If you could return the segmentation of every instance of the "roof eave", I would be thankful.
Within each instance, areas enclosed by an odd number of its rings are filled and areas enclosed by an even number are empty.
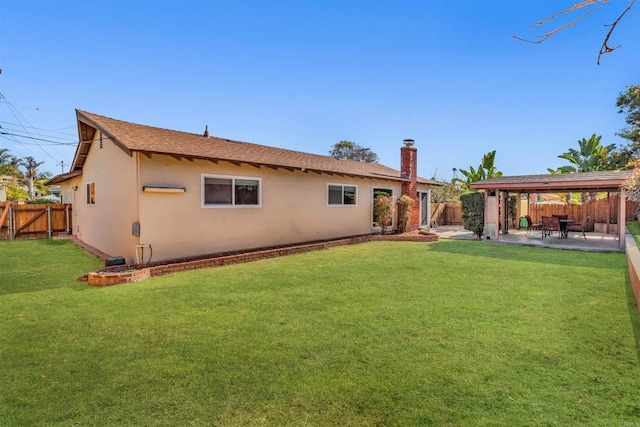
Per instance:
[[[75,170],[70,172],[57,175],[48,180],[44,183],[45,186],[49,186],[59,184],[73,178],[81,175],[82,174],[82,170],[80,168],[79,170]]]
[[[553,190],[558,191],[562,190],[567,191],[581,191],[585,190],[600,191],[617,191],[626,179],[616,179],[614,180],[595,180],[551,182],[542,182],[544,181],[526,183],[516,182],[517,183],[479,182],[470,184],[470,188],[478,190],[506,190],[537,191],[548,191]]]
[[[123,142],[86,115],[81,110],[76,110],[77,125],[78,127],[79,143],[72,163],[71,170],[82,169],[83,164],[92,142],[96,131],[99,130],[104,135],[111,140],[128,155],[131,156],[132,152]],[[89,132],[86,126],[90,127],[94,132]]]
[[[214,162],[215,163],[222,161],[238,165],[243,164],[250,165],[255,167],[264,166],[275,170],[280,169],[284,169],[292,172],[296,170],[302,172],[311,172],[319,174],[323,173],[329,175],[353,177],[401,182],[409,182],[409,179],[396,176],[382,174],[378,173],[360,174],[328,169],[310,168],[303,166],[294,166],[286,164],[281,164],[265,162],[258,162],[228,158],[218,157],[195,156],[176,153],[172,153],[157,151],[131,149],[130,152],[137,152],[149,158],[155,155],[160,155],[169,156],[180,160],[183,158],[192,161],[196,159]],[[419,184],[428,185],[437,185],[440,183],[420,182],[419,180]]]

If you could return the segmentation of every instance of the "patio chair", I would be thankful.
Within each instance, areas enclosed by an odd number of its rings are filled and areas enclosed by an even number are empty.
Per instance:
[[[560,227],[559,218],[556,216],[542,216],[542,238],[546,237],[550,235],[555,231],[560,231]]]
[[[530,215],[525,215],[525,218],[527,222],[527,235],[530,234],[531,230],[540,230],[541,226],[541,224],[539,223],[534,223],[531,218]]]
[[[583,232],[582,233],[584,238],[586,241],[586,237],[585,230],[589,228],[588,227],[590,218],[590,216],[586,216],[582,221],[578,222],[572,222],[574,223],[568,225],[567,227],[567,231]]]

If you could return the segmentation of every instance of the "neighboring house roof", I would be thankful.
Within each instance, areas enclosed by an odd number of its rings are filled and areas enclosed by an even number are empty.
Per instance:
[[[236,164],[246,164],[269,167],[275,169],[299,170],[312,172],[400,181],[409,181],[407,177],[402,177],[399,171],[379,164],[335,159],[329,156],[324,156],[244,142],[136,124],[102,116],[84,111],[76,110],[80,140],[71,168],[71,172],[53,178],[48,184],[60,183],[76,175],[71,175],[81,170],[97,129],[110,138],[124,151],[130,155],[135,151],[150,157],[154,154],[170,155],[179,160],[205,159],[213,162],[224,161]],[[419,178],[417,183],[441,186],[440,182]]]
[[[74,177],[79,176],[83,173],[81,169],[78,169],[73,171],[55,176],[47,181],[45,183],[46,186],[55,185],[53,184],[58,184]]]
[[[631,176],[632,170],[614,170],[612,171],[582,172],[563,174],[551,174],[497,177],[477,182],[470,184],[471,188],[478,190],[499,190],[517,192],[560,192],[583,191],[618,191],[623,182]]]

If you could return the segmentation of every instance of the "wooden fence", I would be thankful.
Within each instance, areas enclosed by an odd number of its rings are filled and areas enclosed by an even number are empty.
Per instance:
[[[70,234],[72,226],[72,208],[70,204],[19,204],[12,202],[0,202],[0,240],[8,240],[30,238],[50,237],[55,233],[65,232]]]
[[[530,204],[529,209],[529,213],[534,223],[540,221],[542,216],[561,215],[568,215],[569,218],[579,221],[589,216],[589,231],[594,231],[594,223],[611,224],[617,224],[618,220],[619,202],[619,194],[613,193],[607,198],[597,200],[590,203],[581,205],[567,204]],[[625,221],[630,221],[636,218],[637,203],[627,200],[625,209],[626,213]]]
[[[534,222],[539,222],[543,216],[560,215],[568,215],[569,218],[579,221],[588,216],[590,232],[594,230],[594,223],[612,224],[617,223],[619,206],[619,194],[613,193],[607,198],[601,199],[584,205],[562,204],[551,204],[543,203],[537,204],[531,203],[529,206],[529,214]],[[436,221],[438,225],[462,225],[462,211],[460,203],[431,203],[431,219]],[[636,218],[637,203],[627,200],[626,205],[626,221],[630,221]],[[518,221],[514,223],[517,225]]]
[[[462,225],[462,211],[460,203],[431,203],[431,217],[432,221],[435,220],[438,225]]]

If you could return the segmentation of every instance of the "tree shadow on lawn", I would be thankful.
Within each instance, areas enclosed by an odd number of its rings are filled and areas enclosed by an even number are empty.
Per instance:
[[[0,295],[37,292],[56,289],[67,288],[78,291],[88,289],[87,283],[77,280],[88,272],[103,265],[100,259],[69,241],[45,239],[35,239],[27,241],[0,242]]]
[[[619,268],[626,267],[626,260],[623,252],[589,252],[573,250],[498,243],[490,241],[478,240],[451,240],[443,241],[442,240],[431,244],[431,250],[435,252],[444,252],[453,254],[491,258],[496,259],[539,263],[545,265],[551,264],[571,267],[616,268],[615,261],[619,262]]]

